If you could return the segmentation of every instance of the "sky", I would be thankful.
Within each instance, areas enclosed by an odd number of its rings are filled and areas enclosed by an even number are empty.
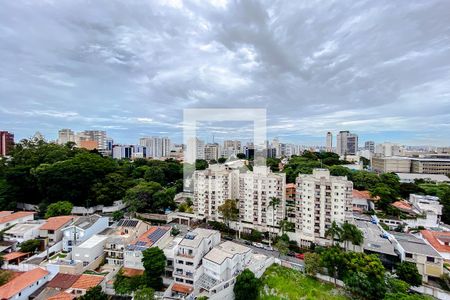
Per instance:
[[[218,0],[214,1],[58,0],[16,0],[1,2],[0,19],[0,129],[14,132],[17,139],[31,137],[38,130],[49,139],[55,139],[60,128],[105,130],[118,143],[136,143],[141,136],[164,135],[180,143],[183,135],[183,110],[195,108],[227,108],[266,109],[268,138],[278,137],[282,141],[300,144],[324,144],[327,131],[349,130],[360,135],[360,145],[364,140],[389,141],[412,145],[450,145],[450,0],[408,1],[343,1],[234,1]],[[248,135],[253,123],[223,121],[203,126],[201,135],[208,140],[238,138]]]

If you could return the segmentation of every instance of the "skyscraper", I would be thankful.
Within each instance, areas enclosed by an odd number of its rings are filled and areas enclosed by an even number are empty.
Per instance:
[[[195,163],[196,158],[197,159],[205,159],[205,145],[204,141],[197,138],[188,138],[186,148],[184,152],[184,161],[188,163]]]
[[[85,137],[87,137],[87,140],[97,142],[99,148],[97,149],[100,150],[105,150],[108,148],[107,141],[108,138],[107,137],[106,131],[94,130],[87,130],[83,132]]]
[[[365,144],[364,149],[370,151],[372,153],[376,152],[375,151],[375,142],[373,141],[366,141]]]
[[[205,160],[211,161],[209,160],[215,160],[217,161],[219,157],[220,149],[219,144],[215,143],[209,143],[205,145]]]
[[[328,152],[332,152],[333,150],[333,136],[331,132],[327,132],[326,141],[326,151]]]
[[[57,140],[58,144],[64,145],[65,144],[68,142],[75,142],[75,132],[70,129],[65,128],[58,131],[58,138]]]
[[[14,136],[13,134],[6,131],[0,131],[0,156],[4,156],[9,155],[9,154],[13,147],[14,143]]]
[[[342,156],[343,155],[354,155],[357,153],[358,149],[358,136],[355,134],[351,133],[348,131],[340,131],[337,136],[336,153]]]
[[[167,137],[144,137],[139,140],[139,144],[146,147],[147,151],[147,155],[148,157],[157,158],[162,158],[169,157],[170,153],[171,146],[171,142],[169,138]]]

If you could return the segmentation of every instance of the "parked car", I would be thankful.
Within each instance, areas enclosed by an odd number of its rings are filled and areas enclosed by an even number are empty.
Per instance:
[[[265,245],[263,248],[266,250],[271,251],[275,250],[272,248],[273,247],[269,245]]]
[[[301,260],[304,260],[304,254],[302,253],[295,253],[295,257]]]
[[[229,236],[223,236],[224,241],[225,240],[232,241],[233,239],[233,237]]]
[[[262,243],[257,242],[253,242],[252,245],[255,247],[259,248],[263,248],[264,247]]]
[[[295,257],[296,253],[293,251],[289,251],[287,254],[287,256],[294,257]]]
[[[247,245],[252,245],[252,242],[247,240],[246,240],[243,242]]]

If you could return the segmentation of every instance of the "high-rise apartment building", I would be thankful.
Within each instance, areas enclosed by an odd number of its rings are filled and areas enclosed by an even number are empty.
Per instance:
[[[205,145],[204,141],[197,138],[188,138],[186,148],[184,152],[184,161],[188,163],[195,163],[196,158],[197,159],[205,159]]]
[[[333,150],[333,136],[331,132],[327,132],[326,139],[326,151],[328,152],[332,152]]]
[[[114,145],[112,151],[112,157],[115,159],[127,159],[146,158],[147,156],[146,148],[145,146],[137,145]]]
[[[377,144],[375,148],[375,152],[378,156],[387,157],[396,156],[401,155],[402,151],[402,147],[398,144],[386,142],[385,143]]]
[[[248,231],[255,229],[262,231],[278,232],[280,221],[284,219],[285,214],[286,182],[286,178],[285,173],[272,173],[268,167],[259,166],[255,166],[252,172],[242,173],[239,177],[239,211],[241,224],[243,231]],[[280,200],[279,205],[275,206],[275,211],[270,204],[272,198],[276,198]]]
[[[224,143],[224,149],[230,149],[238,151],[241,149],[241,141],[237,140],[225,140]]]
[[[312,175],[300,174],[296,180],[296,199],[297,211],[296,234],[300,243],[306,246],[313,242],[317,244],[327,244],[328,242],[325,233],[334,221],[339,224],[351,219],[352,207],[352,196],[353,184],[346,177],[334,176],[330,176],[329,170],[325,169],[314,169]]]
[[[146,147],[147,151],[147,157],[158,158],[165,158],[170,156],[171,144],[171,140],[167,137],[144,137],[139,140],[139,144]]]
[[[220,220],[221,218],[217,208],[224,203],[226,199],[237,199],[239,194],[238,186],[239,176],[239,171],[229,168],[224,165],[215,164],[210,166],[208,169],[194,172],[194,212],[202,218],[207,218],[213,220]]]
[[[215,143],[208,143],[207,145],[206,143],[204,150],[205,152],[204,157],[205,155],[205,160],[209,161],[214,160],[218,160],[220,152],[220,149],[219,144]]]
[[[58,138],[57,140],[58,144],[64,145],[65,144],[68,142],[75,142],[75,132],[70,129],[65,128],[58,131]]]
[[[95,130],[86,130],[85,132],[84,130],[84,134],[90,141],[94,141],[97,142],[100,151],[101,150],[106,150],[108,147],[107,142],[108,138],[106,132],[107,131]]]
[[[364,147],[364,149],[369,151],[370,153],[374,153],[375,151],[375,142],[373,141],[366,141]]]
[[[0,131],[0,156],[4,156],[9,155],[14,145],[14,134],[10,133],[6,131]]]
[[[336,153],[342,156],[343,155],[354,155],[357,153],[358,149],[358,136],[355,134],[351,133],[348,131],[340,131],[337,136],[336,151]]]

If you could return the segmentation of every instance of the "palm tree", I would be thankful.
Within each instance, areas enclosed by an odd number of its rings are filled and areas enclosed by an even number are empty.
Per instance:
[[[342,231],[338,224],[334,221],[333,221],[330,227],[330,228],[327,229],[325,233],[325,237],[331,237],[332,241],[332,245],[334,246],[334,244],[335,240],[339,240]]]
[[[359,245],[358,246],[362,245],[363,241],[364,241],[364,237],[363,232],[354,225],[352,223],[352,237],[351,241],[353,245],[353,252],[355,249],[355,245]]]
[[[275,222],[275,207],[279,205],[281,201],[279,198],[275,197],[271,197],[270,200],[269,205],[267,206],[272,207],[272,232],[273,234],[273,230]],[[270,237],[269,238],[269,242],[271,245],[271,237]],[[269,235],[270,236],[270,233]]]
[[[349,241],[352,241],[353,237],[353,232],[354,230],[352,226],[355,226],[347,222],[345,222],[341,227],[341,232],[340,237],[339,237],[341,242],[344,242],[344,246],[345,250],[347,250]]]

